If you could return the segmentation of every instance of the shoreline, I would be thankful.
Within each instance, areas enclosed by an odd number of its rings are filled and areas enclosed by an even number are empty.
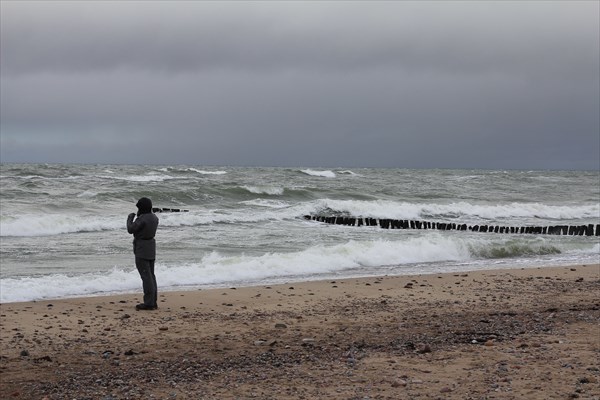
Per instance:
[[[19,302],[1,304],[0,367],[1,398],[91,398],[114,399],[171,398],[264,398],[268,399],[331,398],[423,398],[428,399],[509,398],[551,399],[580,398],[600,399],[600,370],[596,364],[600,354],[600,264],[550,267],[524,267],[430,274],[333,279],[252,286],[160,292],[158,311],[135,311],[142,293]]]
[[[516,266],[504,264],[498,267],[469,269],[470,268],[462,269],[416,273],[411,271],[401,274],[382,274],[376,273],[367,275],[361,274],[347,276],[327,276],[315,277],[311,279],[302,278],[294,279],[275,278],[252,282],[242,283],[236,282],[206,285],[174,286],[160,287],[160,276],[156,276],[159,281],[159,294],[215,290],[226,289],[231,287],[244,288],[248,288],[259,287],[268,285],[273,286],[306,283],[317,283],[323,281],[339,280],[338,281],[357,279],[369,279],[383,277],[399,278],[406,277],[418,277],[432,275],[460,274],[469,273],[521,270],[532,270],[550,268],[568,268],[573,266],[590,265],[597,265],[594,263],[585,264],[569,263],[559,264],[548,265],[530,264]],[[53,297],[25,300],[0,302],[0,305],[43,302],[53,301],[102,298],[113,297],[128,297],[140,295],[142,290],[141,285],[141,281],[139,281],[140,288],[134,289],[128,289],[124,291],[106,292],[102,292],[90,294],[85,294],[69,295],[61,297]],[[137,271],[131,271],[136,273],[136,278],[138,281]]]

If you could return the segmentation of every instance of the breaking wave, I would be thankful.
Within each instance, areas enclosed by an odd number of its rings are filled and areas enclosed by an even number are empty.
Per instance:
[[[322,177],[331,178],[335,178],[336,174],[332,171],[330,170],[326,170],[320,171],[309,169],[299,170],[303,173],[311,176]]]

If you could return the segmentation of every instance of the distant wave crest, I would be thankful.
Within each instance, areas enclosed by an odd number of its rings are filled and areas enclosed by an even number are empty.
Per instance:
[[[227,171],[220,170],[216,171],[200,170],[199,170],[195,168],[187,168],[187,171],[195,172],[202,175],[222,175],[227,174]]]
[[[316,170],[308,169],[304,169],[299,171],[308,175],[319,177],[334,178],[337,176],[336,175],[333,171],[329,170],[318,171]]]
[[[284,193],[284,188],[275,186],[243,186],[241,187],[251,193],[256,194],[279,195],[283,195]]]
[[[173,179],[177,179],[177,178],[169,175],[159,174],[152,174],[148,175],[142,175],[120,176],[100,176],[98,177],[113,180],[117,180],[133,182],[160,182]]]
[[[196,168],[190,167],[183,168],[177,167],[166,167],[162,168],[159,168],[158,171],[167,172],[171,171],[177,173],[194,172],[198,174],[205,175],[222,175],[227,174],[227,171],[219,170],[215,171],[205,170],[201,170]]]

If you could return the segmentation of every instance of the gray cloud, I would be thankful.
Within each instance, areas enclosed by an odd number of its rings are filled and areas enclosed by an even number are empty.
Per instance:
[[[83,4],[52,2],[4,3],[2,27],[4,73],[30,73],[38,71],[77,72],[125,68],[175,72],[217,68],[270,70],[305,68],[343,70],[349,68],[429,69],[465,73],[499,70],[528,72],[526,68],[573,73],[573,67],[592,73],[598,49],[593,37],[597,32],[597,4],[587,2],[515,5],[489,2],[485,5],[461,2],[432,3],[390,2],[263,3],[245,2],[206,3],[202,2],[90,2]]]
[[[600,163],[598,3],[594,2],[232,2],[1,2],[1,161],[174,163],[263,165],[525,168],[598,168]]]

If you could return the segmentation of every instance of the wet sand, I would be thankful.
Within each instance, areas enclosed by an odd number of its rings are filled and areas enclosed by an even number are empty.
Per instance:
[[[436,399],[600,399],[600,265],[574,266],[393,277],[384,277],[292,283],[281,285],[161,293],[157,311],[135,311],[142,295],[129,295],[1,304],[0,367],[0,399]]]

